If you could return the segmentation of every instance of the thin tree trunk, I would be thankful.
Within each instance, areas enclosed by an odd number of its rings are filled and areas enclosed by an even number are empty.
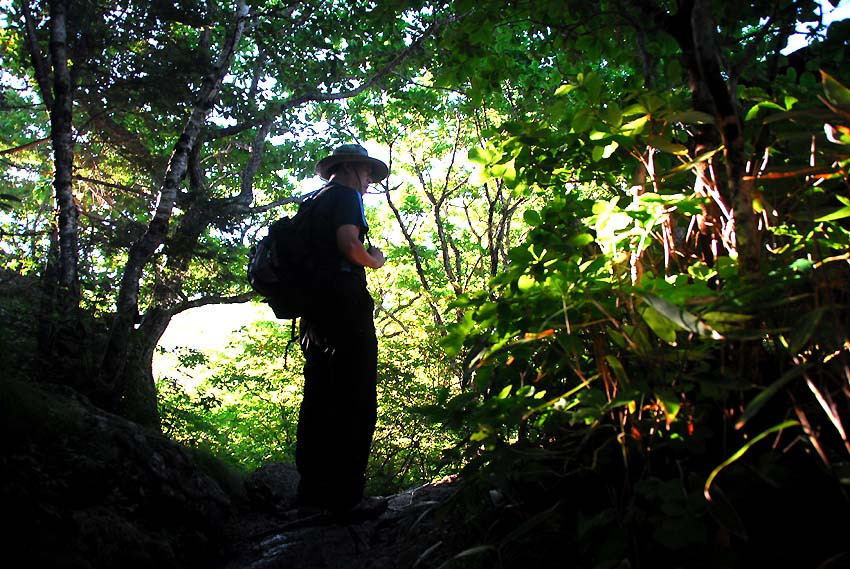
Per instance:
[[[411,252],[418,277],[428,300],[428,304],[432,314],[433,320],[438,329],[442,331],[445,329],[445,324],[439,309],[434,302],[429,281],[428,280],[415,242],[398,209],[392,201],[389,190],[384,194],[388,204],[395,216],[399,226]]]
[[[72,133],[72,84],[68,64],[67,31],[66,27],[67,5],[66,0],[52,0],[51,5],[51,33],[50,48],[53,65],[54,103],[50,110],[51,128],[54,156],[54,184],[58,214],[58,235],[59,239],[58,258],[59,299],[62,312],[67,314],[79,307],[77,230],[78,213],[72,191],[73,144]]]
[[[49,63],[43,57],[28,3],[22,3],[29,48],[41,95],[50,117],[54,169],[53,182],[55,201],[54,213],[55,217],[47,263],[42,277],[43,293],[36,353],[38,376],[41,380],[68,385],[91,397],[96,397],[97,385],[85,368],[85,359],[78,356],[86,350],[87,338],[81,334],[79,307],[80,291],[78,276],[78,212],[73,194],[72,175],[74,153],[72,132],[73,82],[68,64],[67,0],[52,0],[49,4]]]

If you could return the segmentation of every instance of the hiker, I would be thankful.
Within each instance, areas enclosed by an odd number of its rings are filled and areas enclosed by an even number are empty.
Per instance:
[[[364,498],[365,475],[377,414],[377,342],[373,318],[374,303],[367,288],[366,267],[377,269],[384,265],[385,259],[381,249],[363,245],[368,229],[361,198],[370,184],[385,179],[389,169],[384,162],[369,156],[364,147],[345,143],[317,163],[316,171],[328,184],[315,199],[312,212],[312,230],[315,240],[317,265],[314,292],[300,321],[300,345],[305,358],[304,374],[305,382],[297,429],[296,463],[300,476],[296,504],[300,508],[316,508],[342,514],[379,515],[386,507],[386,501],[379,498]]]

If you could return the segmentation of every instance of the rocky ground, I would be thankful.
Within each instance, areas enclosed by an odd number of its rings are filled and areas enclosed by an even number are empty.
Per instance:
[[[0,535],[4,566],[88,569],[251,569],[296,568],[397,569],[430,565],[440,554],[439,506],[454,492],[455,483],[449,480],[423,486],[389,497],[389,507],[379,518],[357,523],[341,523],[322,517],[300,518],[290,508],[298,477],[292,465],[272,463],[247,476],[134,423],[102,411],[68,388],[0,380],[0,497],[6,529]]]
[[[438,508],[455,489],[451,479],[426,485],[389,497],[387,510],[378,518],[351,524],[336,522],[320,514],[300,517],[295,510],[288,509],[297,478],[292,466],[287,464],[269,464],[254,473],[248,483],[250,507],[239,515],[228,529],[228,549],[223,569],[265,569],[297,567],[303,569],[336,568],[343,569],[395,569],[414,566],[417,562],[425,560],[439,548]]]

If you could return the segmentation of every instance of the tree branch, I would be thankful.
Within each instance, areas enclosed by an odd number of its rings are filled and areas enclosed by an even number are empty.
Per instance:
[[[138,309],[139,286],[143,269],[164,241],[176,200],[178,187],[187,172],[190,151],[196,142],[208,115],[213,106],[223,80],[228,71],[237,46],[241,38],[249,12],[246,0],[239,0],[233,30],[227,39],[218,62],[204,79],[192,112],[176,144],[168,165],[155,212],[144,235],[131,246],[119,290],[116,311],[103,364],[104,380],[110,384],[121,381],[130,335]],[[116,394],[122,391],[118,388]]]

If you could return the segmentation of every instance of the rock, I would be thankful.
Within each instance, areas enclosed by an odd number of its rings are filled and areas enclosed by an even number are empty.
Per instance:
[[[417,559],[434,547],[439,528],[433,514],[438,506],[454,491],[453,478],[417,487],[405,492],[388,497],[389,505],[386,512],[376,519],[354,524],[341,524],[319,514],[300,519],[291,517],[293,512],[260,515],[256,513],[243,516],[233,528],[231,554],[223,569],[280,569],[296,567],[300,569],[397,569],[413,566]],[[288,469],[280,465],[268,469],[277,473],[272,480],[283,480]],[[263,479],[271,473],[265,472],[257,475]]]
[[[68,388],[7,381],[0,384],[0,424],[4,433],[0,461],[0,496],[8,529],[3,532],[3,548],[17,563],[4,554],[4,562],[7,566],[105,568],[209,568],[215,561],[225,526],[232,514],[231,499],[218,481],[200,468],[193,452],[159,434],[101,410]]]
[[[299,477],[292,464],[269,463],[245,477],[236,475],[216,461],[120,417],[102,411],[70,388],[11,381],[0,382],[0,424],[5,432],[0,447],[0,496],[7,529],[0,534],[4,566],[94,569],[262,569],[283,568],[398,569],[410,567],[439,548],[440,532],[436,509],[454,490],[453,479],[425,485],[388,497],[388,508],[379,518],[348,524],[326,515],[300,518],[291,507]]]
[[[299,477],[297,470],[294,465],[287,463],[273,462],[262,466],[251,473],[245,483],[247,499],[253,507],[261,511],[282,513],[291,508],[295,498]]]

